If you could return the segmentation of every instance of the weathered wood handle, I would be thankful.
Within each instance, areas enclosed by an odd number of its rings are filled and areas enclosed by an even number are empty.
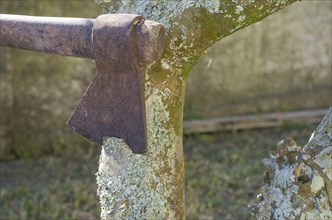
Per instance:
[[[93,26],[96,19],[76,18],[49,17],[27,16],[17,15],[0,14],[0,45],[3,46],[36,51],[76,57],[91,58],[95,58],[95,51],[93,51]],[[148,63],[156,59],[156,57],[160,58],[162,54],[164,46],[165,31],[163,25],[157,22],[145,20],[143,24],[137,24],[137,28],[135,29],[137,54],[140,61]]]
[[[37,51],[42,52],[53,53],[62,55],[91,58],[94,58],[94,54],[92,44],[92,28],[94,23],[94,19],[71,18],[49,17],[23,16],[17,15],[0,14],[0,45],[10,47]]]

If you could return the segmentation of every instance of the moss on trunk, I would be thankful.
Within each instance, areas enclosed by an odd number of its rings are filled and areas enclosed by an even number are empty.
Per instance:
[[[146,18],[163,23],[167,29],[167,36],[165,49],[162,59],[151,65],[147,70],[146,85],[146,101],[148,140],[148,152],[144,155],[135,155],[130,152],[128,147],[118,139],[110,138],[105,141],[100,161],[100,166],[97,179],[102,212],[101,215],[102,219],[124,218],[175,219],[184,219],[184,166],[182,144],[182,124],[184,97],[184,90],[189,72],[206,49],[220,39],[244,27],[256,22],[295,1],[296,0],[246,1],[236,1],[232,0],[218,1],[118,1],[98,0],[96,2],[104,5],[110,13],[134,13],[142,15]]]

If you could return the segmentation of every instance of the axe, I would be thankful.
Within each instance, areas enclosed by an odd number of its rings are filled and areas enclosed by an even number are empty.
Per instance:
[[[165,30],[162,24],[147,20],[136,14],[104,14],[95,19],[73,18],[47,17],[26,16],[0,14],[0,45],[4,46],[70,56],[89,58],[95,59],[97,74],[90,84],[82,98],[66,124],[71,127],[77,132],[102,146],[104,137],[117,137],[126,141],[134,153],[144,153],[147,149],[146,122],[144,83],[146,68],[147,64],[161,58],[163,52],[165,39]]]

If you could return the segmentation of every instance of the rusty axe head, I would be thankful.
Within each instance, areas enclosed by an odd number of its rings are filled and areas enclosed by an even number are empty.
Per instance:
[[[146,126],[144,84],[145,73],[147,64],[160,58],[164,49],[165,33],[164,27],[160,23],[144,20],[140,15],[124,14],[110,14],[98,16],[93,26],[93,47],[97,71],[97,75],[92,81],[67,123],[76,131],[91,140],[102,145],[104,137],[115,137],[120,138],[126,141],[134,153],[144,153],[147,147]]]

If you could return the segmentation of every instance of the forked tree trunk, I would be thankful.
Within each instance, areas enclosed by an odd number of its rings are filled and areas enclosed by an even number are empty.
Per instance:
[[[105,140],[100,159],[99,170],[97,174],[98,194],[100,198],[102,219],[185,219],[184,198],[184,164],[182,140],[182,130],[184,91],[189,72],[194,65],[207,48],[222,38],[231,34],[237,30],[259,21],[276,11],[296,1],[297,0],[241,1],[227,0],[187,1],[171,1],[167,0],[153,1],[144,0],[140,1],[134,0],[113,1],[105,0],[95,0],[104,5],[110,13],[138,13],[148,19],[163,23],[167,29],[167,36],[164,54],[161,60],[154,63],[147,70],[145,90],[147,122],[148,151],[145,155],[133,154],[123,140],[112,138]]]

